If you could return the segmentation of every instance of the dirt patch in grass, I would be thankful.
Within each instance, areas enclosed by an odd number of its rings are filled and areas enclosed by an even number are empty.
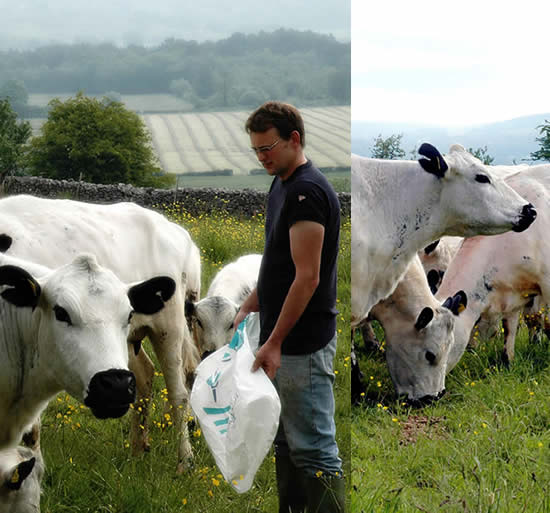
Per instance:
[[[445,417],[432,417],[412,415],[406,421],[401,423],[402,430],[399,443],[402,445],[407,445],[416,443],[420,437],[431,439],[444,437],[446,432],[444,424]]]

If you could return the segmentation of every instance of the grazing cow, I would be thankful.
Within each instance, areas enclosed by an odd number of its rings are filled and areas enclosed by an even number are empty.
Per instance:
[[[242,303],[256,286],[258,276],[262,258],[260,254],[253,254],[243,256],[222,268],[214,278],[208,290],[206,297],[195,303],[191,301],[186,301],[186,315],[192,327],[193,336],[200,353],[203,358],[231,341],[234,333],[233,324],[234,319]]]
[[[124,415],[135,398],[135,377],[128,369],[128,350],[127,339],[132,313],[152,314],[163,309],[165,303],[174,293],[175,283],[170,277],[157,277],[131,286],[122,283],[113,272],[99,266],[94,256],[85,254],[77,257],[73,262],[52,271],[13,257],[2,256],[0,270],[0,391],[0,449],[17,445],[30,426],[35,423],[51,398],[63,390],[89,407],[97,418],[115,418]]]
[[[436,300],[431,291],[419,257],[415,256],[402,279],[390,297],[381,301],[371,309],[370,316],[380,322],[384,330],[386,342],[386,357],[389,371],[398,396],[405,396],[411,405],[421,405],[443,396],[448,355],[453,341],[453,331],[455,319],[466,302],[464,292],[459,292],[447,298],[443,304]],[[422,390],[416,386],[416,381],[423,382]],[[412,374],[417,380],[409,379]]]
[[[21,446],[0,451],[0,512],[5,513],[40,513],[40,486],[44,472],[43,460],[39,448],[33,449]]]
[[[443,298],[459,290],[464,291],[467,297],[467,308],[455,319],[452,342],[445,365],[447,373],[458,363],[467,345],[473,327],[480,316],[502,315],[508,320],[505,324],[505,357],[511,360],[514,354],[514,342],[520,311],[530,304],[537,295],[546,304],[550,299],[550,260],[549,247],[545,242],[550,221],[550,165],[538,165],[506,179],[508,185],[534,204],[538,213],[537,220],[530,229],[520,233],[511,232],[489,237],[481,236],[465,239],[446,272],[436,297]],[[412,360],[400,379],[408,382],[422,393],[428,385],[424,375],[432,372],[429,364],[425,366],[426,373],[421,373]],[[422,340],[418,337],[414,342],[424,351],[440,347],[440,343],[436,336]]]
[[[376,303],[391,294],[417,251],[444,235],[467,236],[496,234],[510,230],[521,231],[527,228],[537,215],[533,207],[461,146],[454,144],[444,159],[432,145],[424,144],[418,149],[422,158],[417,162],[376,160],[352,155],[352,327],[360,323]]]
[[[166,383],[174,424],[181,434],[178,452],[178,472],[183,473],[193,457],[185,420],[188,402],[185,374],[192,374],[200,358],[190,335],[184,313],[185,299],[196,300],[200,295],[200,253],[186,230],[157,213],[130,203],[121,203],[110,205],[97,205],[68,200],[41,199],[30,196],[14,196],[0,200],[0,242],[6,253],[50,266],[54,266],[71,261],[76,253],[87,252],[95,254],[100,264],[110,269],[122,280],[129,283],[160,275],[170,276],[176,282],[176,289],[172,298],[160,312],[149,315],[135,314],[132,319],[128,341],[135,345],[136,351],[130,351],[129,366],[136,376],[138,405],[132,416],[131,442],[134,453],[149,449],[149,429],[148,418],[154,371],[154,366],[147,354],[138,347],[144,336],[148,337],[158,358]]]

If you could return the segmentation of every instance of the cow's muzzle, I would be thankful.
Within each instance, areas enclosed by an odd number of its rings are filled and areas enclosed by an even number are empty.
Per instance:
[[[520,215],[519,220],[513,227],[512,230],[516,232],[521,232],[527,229],[537,217],[537,213],[533,205],[529,203],[523,207],[522,211]]]
[[[127,412],[136,395],[136,383],[134,374],[127,370],[117,369],[112,369],[95,374],[91,379],[88,390],[88,394],[83,403],[90,408],[95,417],[101,419],[121,417]]]
[[[432,403],[440,399],[445,394],[446,390],[444,389],[436,395],[426,395],[418,399],[412,399],[406,398],[404,401],[408,407],[419,408],[427,406]]]

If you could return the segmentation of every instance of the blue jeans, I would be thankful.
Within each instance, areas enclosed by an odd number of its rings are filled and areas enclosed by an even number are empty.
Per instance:
[[[336,351],[336,334],[328,345],[312,354],[302,355],[282,355],[281,365],[274,380],[281,402],[280,426],[275,441],[276,446],[283,448],[287,445],[292,463],[308,477],[314,477],[320,471],[325,475],[342,476],[342,461],[338,455],[338,449],[335,438],[336,430],[334,415],[335,411],[333,389],[334,378],[333,361]]]

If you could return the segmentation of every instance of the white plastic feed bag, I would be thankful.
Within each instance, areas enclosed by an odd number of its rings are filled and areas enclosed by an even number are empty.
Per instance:
[[[240,493],[248,491],[252,485],[255,474],[272,445],[277,431],[281,406],[278,395],[271,381],[262,369],[251,372],[254,357],[248,339],[249,333],[245,325],[251,320],[251,327],[258,319],[248,316],[239,326],[230,344],[224,346],[203,360],[197,368],[190,399],[191,406],[203,432],[206,441],[224,478]],[[257,336],[259,331],[255,328],[249,331]]]

